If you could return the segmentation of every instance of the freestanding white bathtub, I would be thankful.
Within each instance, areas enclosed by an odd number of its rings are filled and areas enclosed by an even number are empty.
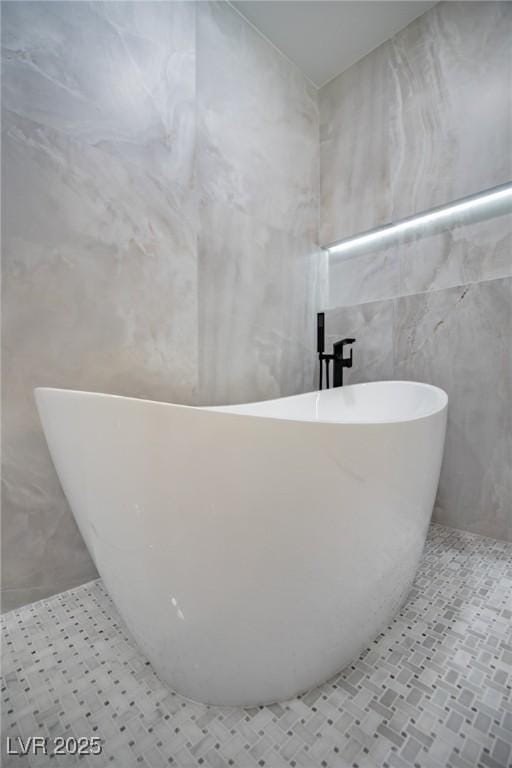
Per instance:
[[[177,691],[195,700],[222,705],[254,705],[286,699],[324,681],[349,663],[393,617],[405,599],[418,566],[437,487],[444,442],[447,394],[432,386],[410,382],[381,382],[334,389],[259,403],[217,408],[197,408],[109,395],[45,388],[36,389],[36,400],[53,461],[82,534],[105,585],[133,635],[161,678]]]

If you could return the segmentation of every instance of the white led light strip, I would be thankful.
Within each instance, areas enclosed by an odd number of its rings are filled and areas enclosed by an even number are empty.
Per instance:
[[[361,246],[368,245],[377,241],[388,238],[396,234],[402,233],[432,222],[440,222],[444,219],[449,219],[465,212],[495,203],[504,202],[508,198],[512,202],[512,182],[504,186],[488,190],[475,196],[454,202],[428,212],[405,219],[399,222],[386,225],[372,231],[330,244],[323,247],[331,254],[340,253]]]

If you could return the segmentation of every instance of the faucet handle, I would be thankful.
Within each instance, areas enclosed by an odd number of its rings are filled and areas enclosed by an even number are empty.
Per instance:
[[[356,339],[352,338],[345,338],[334,343],[333,346],[334,355],[335,357],[343,359],[343,350],[344,346],[348,344],[352,344],[356,342]],[[350,360],[352,360],[352,350],[350,350]]]

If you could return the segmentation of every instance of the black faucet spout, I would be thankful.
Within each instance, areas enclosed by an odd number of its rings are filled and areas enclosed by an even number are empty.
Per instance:
[[[351,347],[349,357],[344,357],[344,347],[347,345],[351,345],[357,341],[353,338],[346,338],[336,342],[333,346],[334,357],[333,374],[333,387],[343,386],[343,368],[351,368],[353,364],[353,352]]]
[[[333,347],[334,355],[335,359],[343,359],[345,345],[349,345],[354,344],[356,340],[352,338],[346,338],[334,343]],[[350,360],[352,356],[352,350],[350,350]]]

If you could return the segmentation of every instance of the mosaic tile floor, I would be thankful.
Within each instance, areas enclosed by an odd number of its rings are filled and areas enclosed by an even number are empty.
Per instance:
[[[4,766],[91,766],[203,768],[344,768],[396,767],[503,768],[512,765],[512,545],[433,525],[418,574],[404,610],[347,670],[326,684],[288,703],[252,709],[215,708],[189,702],[162,685],[143,656],[138,652],[99,580],[3,616],[2,749]],[[34,735],[73,737],[96,736],[102,740],[101,756],[6,756],[6,736],[25,738]]]

